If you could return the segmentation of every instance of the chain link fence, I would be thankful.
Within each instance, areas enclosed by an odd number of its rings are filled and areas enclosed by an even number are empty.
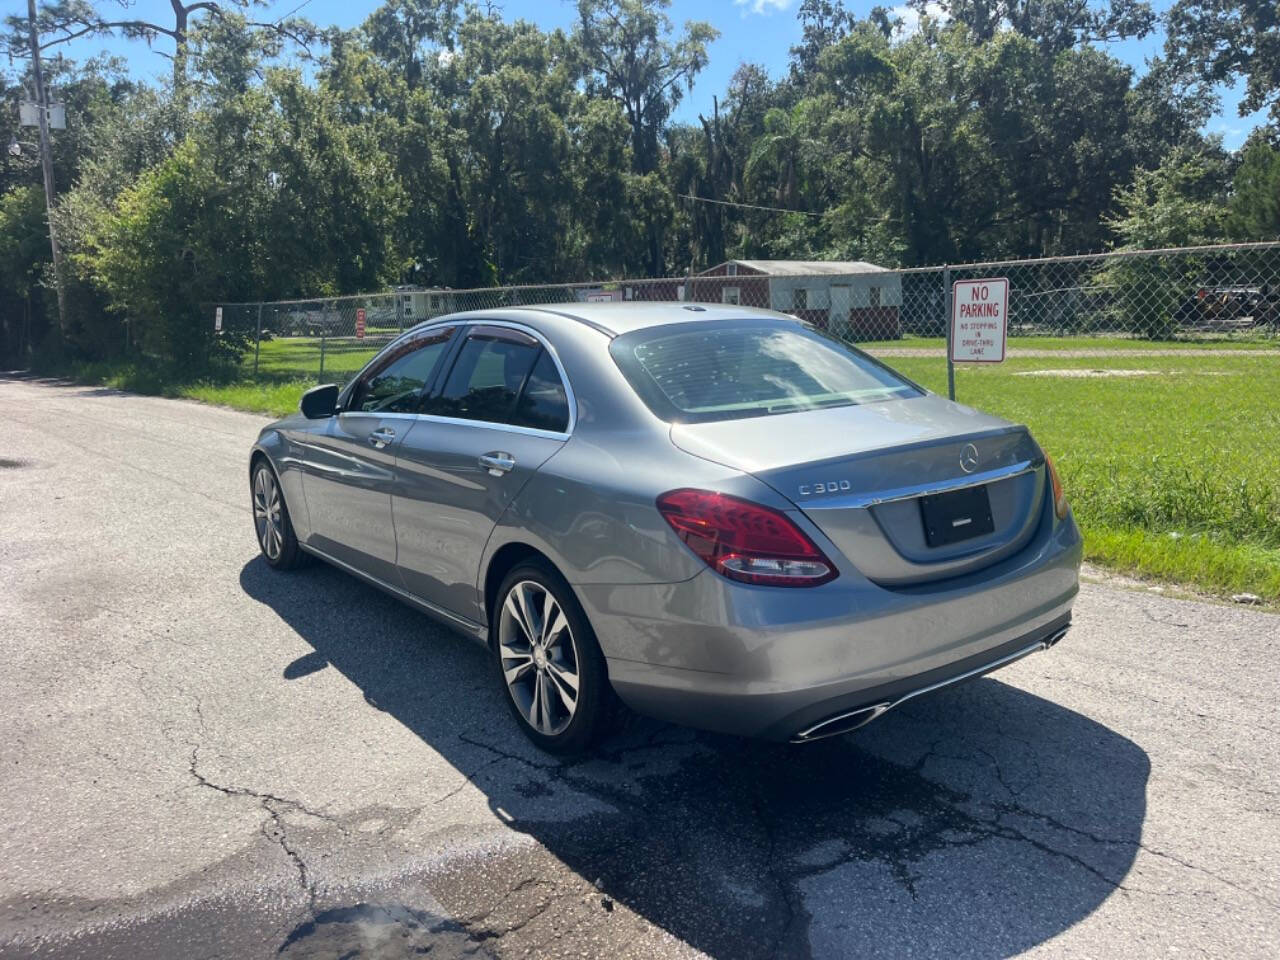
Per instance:
[[[799,264],[787,261],[732,261],[697,275],[672,278],[512,286],[462,290],[404,287],[387,293],[279,302],[221,304],[213,318],[223,331],[241,334],[251,345],[242,360],[245,373],[256,379],[319,379],[343,381],[355,374],[375,353],[403,331],[432,318],[459,311],[585,301],[721,303],[772,309],[798,317],[843,338],[889,354],[918,350],[944,357],[948,324],[946,295],[956,281],[1007,277],[1009,284],[1008,333],[1012,352],[1051,338],[1082,338],[1081,349],[1136,347],[1174,341],[1220,342],[1246,340],[1280,341],[1280,242],[1139,251],[890,270],[854,263]]]

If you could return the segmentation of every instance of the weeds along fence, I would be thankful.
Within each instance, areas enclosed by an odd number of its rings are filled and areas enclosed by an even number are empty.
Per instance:
[[[403,331],[432,318],[460,311],[586,301],[715,303],[767,308],[791,314],[845,339],[883,349],[915,347],[944,356],[949,292],[956,281],[1004,277],[1009,281],[1008,331],[1013,351],[1066,338],[1089,338],[1100,348],[1106,339],[1142,342],[1198,341],[1207,342],[1280,339],[1280,242],[1195,247],[899,269],[849,262],[732,261],[693,276],[465,289],[406,287],[383,293],[277,302],[220,304],[208,319],[225,333],[238,333],[250,344],[241,361],[246,374],[258,379],[322,379],[342,381],[356,373],[375,352]]]

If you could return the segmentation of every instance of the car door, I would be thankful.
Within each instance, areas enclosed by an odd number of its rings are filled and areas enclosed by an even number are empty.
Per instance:
[[[309,437],[304,454],[304,492],[312,525],[308,544],[329,556],[388,583],[399,583],[391,505],[396,453],[414,421],[418,403],[446,353],[454,328],[436,327],[409,336],[391,346],[373,362],[347,392],[340,412],[328,421],[323,431]]]
[[[572,428],[572,394],[551,345],[528,330],[512,325],[485,323],[462,329],[449,371],[422,403],[422,413],[402,443],[397,456],[398,483],[392,498],[398,548],[398,567],[405,588],[431,603],[472,620],[483,619],[476,584],[482,551],[497,521],[533,473],[565,443]]]

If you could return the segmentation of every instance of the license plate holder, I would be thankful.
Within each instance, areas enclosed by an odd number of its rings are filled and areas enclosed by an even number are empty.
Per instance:
[[[926,543],[930,547],[940,547],[992,533],[994,528],[988,492],[985,486],[979,485],[958,490],[920,497],[919,501]]]

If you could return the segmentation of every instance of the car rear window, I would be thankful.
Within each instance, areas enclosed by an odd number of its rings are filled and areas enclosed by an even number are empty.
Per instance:
[[[856,349],[795,322],[762,319],[724,322],[693,322],[642,329],[614,339],[609,351],[637,393],[657,415],[670,422],[700,422],[772,415],[819,408],[873,402],[922,394],[917,386]]]

